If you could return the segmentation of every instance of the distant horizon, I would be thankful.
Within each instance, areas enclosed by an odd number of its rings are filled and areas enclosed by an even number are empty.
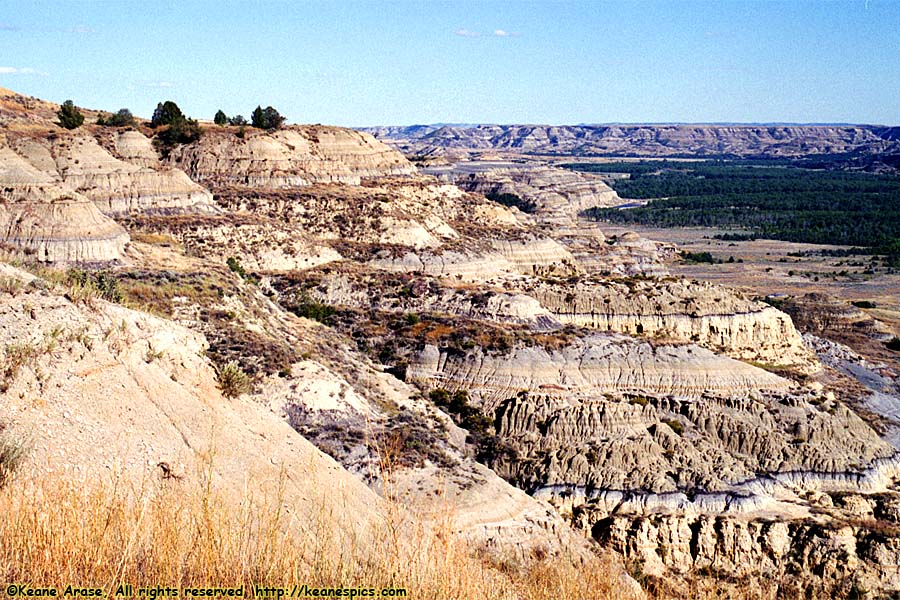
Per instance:
[[[727,121],[715,122],[692,122],[680,121],[638,122],[613,121],[609,122],[579,123],[445,123],[380,124],[372,125],[353,125],[348,127],[354,129],[370,129],[388,127],[410,128],[415,127],[445,127],[468,128],[487,126],[509,127],[514,126],[579,127],[628,126],[724,126],[747,127],[776,126],[795,127],[885,127],[889,128],[900,127],[900,123],[896,125],[883,123],[845,122],[734,122]]]
[[[555,123],[495,122],[474,122],[470,123],[456,122],[415,123],[408,124],[388,123],[369,125],[340,125],[349,129],[359,130],[381,128],[445,127],[464,128],[487,127],[530,127],[594,127],[617,126],[699,126],[722,127],[882,127],[890,128],[900,127],[900,123],[896,124],[855,122],[739,122],[735,121],[701,122],[673,121],[641,122],[611,121],[609,122]],[[101,108],[76,104],[81,109],[111,114],[125,107],[113,108]],[[5,86],[0,87],[16,94],[29,96],[58,104],[71,99],[57,100],[27,94]],[[334,125],[329,123],[296,122],[288,121],[287,125]],[[145,115],[133,113],[137,119],[150,120],[151,114]],[[200,117],[198,121],[211,123],[214,119]],[[159,102],[166,102],[167,98]]]
[[[256,105],[273,106],[291,122],[365,127],[402,123],[793,124],[859,124],[900,123],[900,1],[852,0],[844,2],[657,0],[644,1],[420,0],[267,2],[194,0],[148,6],[135,0],[96,2],[85,0],[13,1],[0,4],[0,86],[56,102],[71,99],[81,107],[129,108],[135,115],[150,115],[157,103],[170,98],[193,118],[211,120],[217,110],[247,117]]]

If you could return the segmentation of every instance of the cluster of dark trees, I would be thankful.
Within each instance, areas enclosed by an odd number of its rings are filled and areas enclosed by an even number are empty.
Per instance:
[[[154,137],[158,144],[166,148],[195,141],[201,137],[202,130],[197,120],[186,117],[174,101],[166,101],[158,104],[148,125],[158,131]],[[280,128],[286,120],[276,109],[270,106],[263,108],[258,105],[253,112],[249,123],[241,114],[229,118],[221,109],[215,114],[214,121],[217,125],[251,126],[262,129],[271,130]],[[66,100],[61,106],[57,114],[59,126],[69,129],[74,129],[84,124],[84,116],[71,100]],[[98,116],[97,125],[113,127],[132,127],[137,125],[136,119],[129,109],[123,108],[113,114],[109,115],[102,113]]]
[[[622,198],[654,199],[645,206],[628,209],[590,209],[585,213],[591,218],[613,222],[668,227],[700,226],[737,229],[752,232],[737,234],[800,242],[861,246],[888,257],[890,263],[900,265],[900,177],[892,175],[875,175],[863,172],[810,170],[794,167],[745,165],[738,163],[683,163],[647,162],[600,166],[607,169],[630,168],[631,178],[612,181],[611,185]]]
[[[537,209],[536,204],[530,200],[522,198],[516,194],[510,193],[490,192],[484,196],[490,200],[494,201],[509,207],[515,207],[526,213],[534,213]]]
[[[251,115],[251,120],[249,124],[253,127],[267,130],[278,129],[283,125],[286,119],[274,108],[269,106],[264,109],[258,105]],[[226,125],[239,126],[246,126],[249,122],[241,115],[236,115],[232,117],[228,117],[222,110],[218,110],[214,117],[214,124],[222,126]]]
[[[128,108],[123,108],[111,115],[106,115],[102,112],[98,117],[97,124],[102,126],[117,127],[128,127],[136,125],[136,119]]]
[[[67,129],[74,129],[81,126],[85,120],[83,115],[74,104],[72,100],[66,100],[61,106],[57,114],[59,125]]]
[[[178,144],[184,144],[194,142],[201,137],[202,131],[197,120],[186,117],[176,103],[172,101],[166,101],[158,104],[151,118],[150,127],[158,130],[155,136],[157,143],[165,149]]]

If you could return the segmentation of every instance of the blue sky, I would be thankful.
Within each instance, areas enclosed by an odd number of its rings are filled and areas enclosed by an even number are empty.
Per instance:
[[[445,122],[522,123],[685,122],[842,122],[900,124],[900,0],[796,1],[730,1],[440,2],[316,1],[172,2],[0,0],[0,86],[58,102],[71,98],[81,106],[113,110],[123,107],[148,117],[159,100],[172,99],[189,115],[210,119],[218,108],[247,116],[257,104],[276,106],[291,122],[315,122],[354,126]]]

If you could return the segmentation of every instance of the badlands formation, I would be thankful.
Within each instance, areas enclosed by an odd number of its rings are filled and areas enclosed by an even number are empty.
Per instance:
[[[602,182],[542,166],[425,174],[370,134],[323,126],[293,126],[272,132],[207,125],[200,140],[158,153],[148,127],[114,129],[87,124],[71,132],[53,125],[53,105],[3,91],[0,114],[0,232],[8,265],[1,263],[0,323],[5,365],[0,420],[4,430],[38,432],[21,473],[120,471],[134,478],[167,476],[160,463],[186,479],[203,466],[210,445],[220,448],[213,479],[225,491],[288,474],[283,501],[295,515],[313,511],[326,480],[349,535],[361,535],[397,501],[412,514],[452,513],[454,532],[472,549],[472,561],[488,557],[508,570],[559,556],[590,568],[593,555],[610,555],[620,597],[647,592],[664,597],[690,596],[697,581],[784,597],[897,591],[900,554],[900,461],[879,411],[862,411],[869,389],[838,361],[849,349],[801,336],[790,317],[769,305],[729,289],[669,276],[676,249],[629,234],[611,238],[576,216],[585,206],[619,202]],[[535,203],[528,215],[484,197],[511,192]],[[245,385],[223,396],[225,370],[246,374]],[[840,143],[876,135],[866,130]]]
[[[656,157],[719,156],[746,157],[797,157],[846,153],[864,156],[898,152],[898,129],[894,127],[859,125],[682,125],[670,124],[648,125],[613,125],[550,126],[546,125],[503,125],[374,127],[366,129],[379,139],[394,143],[410,156],[425,157],[501,150],[515,153],[565,156],[600,155]]]

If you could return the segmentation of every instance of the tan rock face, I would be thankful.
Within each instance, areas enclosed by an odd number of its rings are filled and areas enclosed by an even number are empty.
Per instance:
[[[147,211],[159,212],[187,210],[210,212],[216,211],[209,192],[190,180],[185,173],[177,169],[143,166],[151,163],[147,147],[151,142],[137,132],[122,134],[126,141],[122,144],[128,155],[136,157],[138,162],[134,163],[117,158],[99,144],[95,138],[81,134],[57,136],[53,139],[20,138],[13,143],[14,149],[34,166],[93,200],[105,214],[116,215]]]
[[[0,237],[3,243],[42,262],[107,262],[121,259],[129,237],[123,228],[101,213],[90,200],[54,180],[31,165],[7,147],[0,147]]]
[[[198,481],[202,473],[209,473],[211,486],[226,497],[245,498],[249,487],[261,496],[277,497],[298,514],[316,514],[316,507],[327,501],[338,513],[336,534],[364,535],[371,518],[378,519],[382,502],[371,490],[293,431],[280,416],[248,398],[225,399],[217,389],[213,367],[202,354],[207,344],[203,337],[172,322],[97,300],[93,308],[75,305],[54,294],[27,291],[0,299],[0,348],[23,344],[42,349],[34,360],[22,366],[1,398],[0,420],[18,430],[36,432],[24,472],[39,479],[53,473],[87,482],[115,475],[128,482],[142,482],[149,489],[164,476],[157,465],[164,461],[185,484]],[[298,530],[307,526],[301,520]]]
[[[458,186],[468,191],[486,194],[514,194],[537,205],[535,215],[544,223],[560,225],[571,223],[580,211],[588,208],[614,206],[623,202],[614,191],[600,178],[589,174],[551,167],[522,167],[520,168],[492,169],[484,172],[450,175]]]
[[[722,511],[754,509],[780,495],[773,489],[860,489],[862,479],[853,474],[860,465],[871,466],[871,490],[883,489],[896,470],[892,448],[846,406],[755,367],[717,355],[696,346],[655,346],[619,335],[593,335],[553,351],[533,346],[501,353],[442,351],[430,345],[410,362],[406,377],[426,389],[464,390],[494,424],[500,438],[514,449],[515,458],[498,456],[493,467],[524,488],[569,508],[590,504],[604,518],[602,511]],[[692,501],[684,493],[697,495]]]
[[[526,286],[523,290],[536,298],[562,322],[602,330],[696,342],[703,346],[737,358],[813,370],[817,369],[813,355],[804,345],[789,316],[763,303],[748,300],[728,290],[705,283],[683,281],[630,279],[623,282],[598,280],[581,282],[567,286],[550,286],[541,284]]]
[[[193,180],[208,185],[237,185],[254,187],[279,188],[301,187],[317,183],[342,183],[358,185],[362,178],[413,174],[415,170],[402,155],[366,134],[341,128],[318,126],[299,126],[271,133],[266,133],[248,129],[243,139],[236,137],[235,132],[210,130],[197,142],[174,150],[170,158],[170,163],[184,169]]]
[[[746,393],[755,390],[783,390],[791,386],[787,380],[747,364],[714,354],[697,346],[655,346],[620,335],[595,335],[578,340],[577,344],[551,351],[540,348],[520,348],[506,355],[486,355],[478,351],[462,356],[443,353],[433,346],[427,346],[407,375],[413,380],[427,380],[430,387],[444,386],[476,392],[490,411],[501,401],[513,397],[522,390],[555,390],[568,398],[601,397],[605,393],[642,393],[688,395]]]
[[[794,519],[775,521],[764,518],[737,518],[725,516],[684,516],[659,514],[642,517],[612,516],[593,525],[593,535],[604,544],[614,548],[628,558],[643,563],[645,573],[671,577],[672,572],[683,574],[705,569],[747,579],[761,595],[779,592],[786,597],[796,597],[807,590],[819,597],[846,597],[853,587],[873,593],[887,593],[900,587],[900,580],[895,567],[900,549],[894,539],[880,535],[866,524],[858,522],[850,526],[826,525],[811,519]],[[885,527],[895,522],[884,521]]]

